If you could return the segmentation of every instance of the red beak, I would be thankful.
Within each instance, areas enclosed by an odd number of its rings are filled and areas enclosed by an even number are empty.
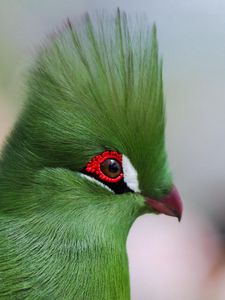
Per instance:
[[[179,221],[181,220],[183,207],[182,202],[180,198],[179,194],[174,185],[170,193],[161,199],[159,200],[153,199],[149,197],[145,197],[145,203],[151,207],[151,208],[157,212],[171,216],[173,216],[177,217]]]

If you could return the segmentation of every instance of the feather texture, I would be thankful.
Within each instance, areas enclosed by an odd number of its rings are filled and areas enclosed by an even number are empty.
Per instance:
[[[150,31],[148,24],[141,25],[118,10],[115,16],[100,15],[91,18],[88,14],[73,26],[69,20],[62,32],[56,34],[41,50],[36,61],[29,74],[27,99],[24,110],[6,143],[2,156],[0,175],[0,299],[71,299],[100,300],[111,299],[124,300],[130,298],[128,267],[126,251],[126,238],[131,225],[137,217],[150,210],[145,205],[141,194],[114,195],[109,191],[79,175],[79,171],[84,167],[91,158],[107,149],[117,151],[127,156],[137,171],[140,191],[143,195],[150,195],[158,198],[171,189],[172,181],[167,162],[164,138],[165,119],[162,74],[162,64],[159,59],[155,24]]]

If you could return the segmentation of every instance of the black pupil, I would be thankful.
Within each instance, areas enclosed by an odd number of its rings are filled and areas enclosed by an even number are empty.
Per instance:
[[[115,173],[117,173],[119,170],[118,162],[114,161],[116,160],[111,160],[109,166],[108,167],[110,172]]]

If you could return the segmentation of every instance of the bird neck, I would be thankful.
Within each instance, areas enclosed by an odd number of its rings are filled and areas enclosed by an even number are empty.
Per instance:
[[[68,225],[65,232],[61,227],[54,237],[54,245],[52,245],[52,234],[48,239],[49,247],[54,250],[47,253],[46,261],[52,260],[58,271],[57,274],[53,274],[53,269],[49,267],[50,274],[47,274],[47,277],[55,276],[55,280],[51,280],[52,284],[57,282],[56,298],[68,296],[66,299],[109,300],[130,300],[130,288],[129,279],[128,260],[126,248],[126,240],[130,226],[125,222],[119,226],[112,227],[108,222],[106,227],[101,228],[96,225],[94,226],[91,222],[81,225],[81,222],[77,222],[72,225],[68,231]]]
[[[73,291],[76,289],[76,292],[72,298],[80,299],[103,300],[107,299],[108,300],[114,299],[121,300],[126,300],[130,299],[130,288],[129,279],[128,260],[126,248],[126,242],[128,233],[130,226],[129,222],[122,222],[118,225],[105,222],[105,226],[102,226],[103,222],[99,222],[99,226],[91,223],[91,219],[86,227],[83,223],[83,228],[78,228],[81,222],[77,222],[75,226],[77,230],[75,240],[70,240],[74,247],[68,247],[70,238],[66,239],[66,244],[62,246],[69,250],[65,250],[67,259],[67,268],[64,269],[67,280],[75,279],[71,285]]]
[[[125,241],[121,241],[120,243],[104,245],[98,247],[91,250],[89,249],[77,250],[77,259],[74,263],[74,268],[71,268],[71,272],[68,272],[67,277],[71,277],[77,276],[74,285],[77,290],[78,282],[80,287],[76,294],[76,299],[83,299],[81,295],[85,295],[84,299],[103,300],[107,299],[108,300],[114,299],[121,300],[126,300],[130,299],[130,290],[128,266],[128,261]]]
[[[26,295],[34,299],[60,299],[115,300],[130,300],[130,290],[128,266],[128,261],[126,249],[126,241],[128,230],[123,227],[116,230],[109,230],[109,227],[101,231],[101,236],[95,234],[96,228],[93,227],[89,228],[89,234],[85,231],[78,231],[74,234],[75,225],[70,227],[69,230],[65,230],[64,225],[55,228],[50,219],[38,224],[34,224],[35,219],[31,219],[22,224],[19,222],[12,222],[10,229],[12,233],[6,244],[11,249],[12,259],[21,257],[21,261],[13,269],[5,272],[5,284],[10,277],[11,272],[13,272],[14,279],[20,279],[16,292],[18,296]],[[7,269],[8,248],[4,249],[0,247],[0,256],[6,264]],[[24,292],[24,286],[29,286]]]

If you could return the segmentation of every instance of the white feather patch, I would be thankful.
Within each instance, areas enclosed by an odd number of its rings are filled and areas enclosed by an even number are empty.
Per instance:
[[[128,187],[134,191],[135,192],[140,192],[138,179],[138,175],[136,170],[127,156],[123,155],[122,156],[122,161],[124,177],[124,180]]]
[[[113,193],[115,192],[112,190],[107,186],[101,182],[92,177],[89,176],[85,174],[80,173],[80,176],[87,179],[88,180],[95,183],[104,188],[108,190]]]

